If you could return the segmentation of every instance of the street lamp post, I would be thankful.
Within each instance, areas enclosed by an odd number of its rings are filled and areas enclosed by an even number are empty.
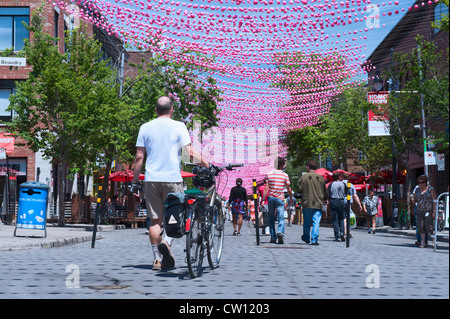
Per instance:
[[[391,134],[392,146],[392,203],[392,214],[391,227],[398,227],[398,201],[397,170],[397,165],[396,148],[393,134]],[[395,132],[394,131],[395,120],[390,116],[390,121],[391,129],[390,127],[391,132]],[[389,82],[394,86],[390,89],[395,92],[398,84],[393,79]]]
[[[397,165],[396,148],[393,136],[391,133],[391,139],[392,145],[391,143],[392,161],[392,212],[391,227],[397,227],[397,223],[396,218],[398,218],[398,208],[397,187],[397,183],[396,179],[397,173]],[[380,78],[378,74],[377,74],[374,79],[372,86],[375,92],[379,92],[383,87],[383,82]],[[392,118],[392,116],[389,116],[389,124],[390,130],[392,133],[395,122]]]

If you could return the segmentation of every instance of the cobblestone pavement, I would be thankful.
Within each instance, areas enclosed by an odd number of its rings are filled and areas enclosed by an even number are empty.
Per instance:
[[[220,267],[214,270],[205,267],[202,277],[191,279],[184,261],[185,238],[174,240],[173,252],[176,259],[176,269],[156,273],[152,268],[153,257],[148,238],[143,229],[129,229],[101,232],[94,250],[89,242],[47,249],[0,251],[0,298],[79,298],[83,299],[114,298],[234,299],[253,298],[261,299],[350,298],[449,298],[449,243],[440,243],[436,252],[431,248],[420,249],[414,246],[414,238],[388,233],[369,234],[363,230],[352,230],[353,237],[350,248],[345,248],[345,243],[333,241],[333,229],[325,227],[320,228],[319,246],[312,246],[301,242],[302,226],[286,227],[285,245],[269,244],[269,237],[262,236],[259,247],[255,242],[255,229],[246,223],[243,227],[242,236],[232,236],[232,225],[227,223],[224,251]]]

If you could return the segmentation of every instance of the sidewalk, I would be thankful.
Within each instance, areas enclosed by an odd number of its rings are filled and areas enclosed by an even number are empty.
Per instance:
[[[13,237],[15,225],[8,225],[0,224],[0,251],[21,250],[27,249],[50,248],[81,243],[92,240],[92,233],[93,225],[89,224],[70,224],[60,228],[53,224],[47,224],[47,237],[43,238],[44,234],[44,230],[37,230],[17,229],[17,237]],[[402,236],[406,236],[414,238],[416,235],[415,230],[400,230],[386,225],[375,230],[380,233],[388,233]],[[124,229],[125,225],[98,225],[97,239],[101,239],[100,232],[112,231],[119,229]],[[439,237],[437,241],[449,242],[449,237]],[[331,227],[325,224],[320,227]],[[363,229],[359,227],[357,229]],[[448,234],[448,230],[445,232]]]
[[[388,233],[398,235],[406,236],[415,238],[416,236],[416,231],[415,229],[405,230],[401,230],[397,228],[393,228],[389,226],[382,226],[384,227],[380,227],[376,228],[376,232],[381,233]],[[446,235],[447,233],[447,237],[439,236],[438,238],[438,242],[442,241],[443,242],[449,242],[449,238],[448,236],[449,232],[450,231],[446,230],[443,232],[439,232]],[[357,229],[366,229],[362,227],[361,227],[357,227]]]
[[[47,224],[47,237],[44,238],[45,230],[39,230],[17,229],[15,238],[14,235],[15,226],[0,224],[0,251],[5,251],[31,249],[60,247],[62,246],[80,243],[92,240],[92,233],[93,225],[81,224],[67,225],[64,227],[56,227],[52,224]],[[111,225],[99,225],[98,228],[97,239],[100,239],[100,232],[105,231],[111,231],[117,228]]]

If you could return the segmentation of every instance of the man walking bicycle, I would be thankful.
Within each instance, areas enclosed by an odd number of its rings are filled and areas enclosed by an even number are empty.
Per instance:
[[[145,152],[147,156],[145,166],[144,195],[146,202],[147,214],[150,218],[149,236],[154,256],[153,270],[173,268],[175,263],[170,246],[173,239],[166,236],[163,241],[161,235],[163,218],[164,202],[167,195],[172,192],[184,192],[180,166],[181,151],[182,147],[190,158],[201,166],[208,167],[209,165],[192,146],[190,136],[184,123],[171,119],[173,112],[173,102],[168,96],[162,96],[157,101],[156,110],[158,117],[153,120],[142,125],[139,132],[136,144],[137,149],[134,166],[133,186],[135,190],[144,161]]]

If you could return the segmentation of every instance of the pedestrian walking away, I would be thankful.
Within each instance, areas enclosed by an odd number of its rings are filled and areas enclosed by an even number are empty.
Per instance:
[[[231,189],[228,204],[228,208],[231,206],[232,215],[233,217],[232,221],[234,229],[233,236],[240,236],[241,229],[242,227],[244,214],[248,211],[248,199],[246,189],[242,185],[243,182],[241,178],[236,178],[236,186]]]
[[[374,234],[376,233],[376,229],[375,215],[377,214],[378,210],[378,197],[374,195],[374,190],[370,190],[369,195],[364,198],[363,203],[363,209],[366,214],[366,219],[368,228],[368,232],[370,235],[370,233]]]
[[[143,166],[145,154],[147,155],[145,166],[144,195],[146,202],[147,216],[150,216],[149,237],[154,256],[153,269],[158,270],[175,267],[175,261],[171,251],[172,238],[165,235],[163,240],[161,236],[165,197],[170,193],[185,192],[180,168],[181,152],[182,147],[192,160],[204,167],[210,166],[192,146],[190,136],[186,127],[182,122],[172,120],[173,110],[173,102],[168,96],[162,96],[157,101],[156,108],[157,118],[144,124],[140,128],[136,144],[137,150],[134,165],[134,175],[132,187],[133,192],[137,192],[139,175]]]
[[[293,196],[290,184],[289,176],[281,170],[285,167],[286,160],[281,157],[275,158],[275,169],[269,172],[267,176],[263,198],[268,197],[269,225],[269,230],[271,238],[270,242],[273,243],[284,244],[285,229],[284,210],[284,190],[287,189],[290,202],[293,203]],[[275,231],[275,220],[278,220],[278,229]]]
[[[313,245],[318,245],[319,232],[319,228],[322,215],[323,206],[327,204],[328,196],[325,179],[320,175],[315,172],[317,165],[315,161],[311,160],[307,162],[306,167],[307,173],[301,176],[298,182],[298,187],[302,197],[301,197],[303,216],[303,231],[302,240]]]
[[[362,205],[358,196],[357,193],[355,186],[351,183],[348,182],[350,175],[348,172],[344,172],[346,173],[343,173],[343,178],[342,182],[346,185],[350,184],[349,192],[350,196],[350,214],[354,213],[353,212],[352,209],[354,200],[357,203],[359,212],[360,211],[362,211]],[[346,224],[346,220],[344,217],[344,222],[345,236],[347,235],[346,232],[347,229]],[[344,200],[344,205],[348,204],[347,203],[347,198],[345,195]],[[348,236],[352,237],[351,232]]]
[[[346,196],[346,188],[345,184],[341,181],[341,177],[339,172],[334,172],[332,176],[333,180],[328,186],[327,189],[328,194],[333,226],[334,232],[335,241],[345,241],[345,227],[344,223],[345,215],[345,206],[344,199]]]
[[[428,179],[426,175],[420,175],[417,179],[418,188],[415,189],[414,196],[414,201],[417,205],[417,223],[416,227],[418,228],[417,232],[421,237],[421,245],[418,247],[422,248],[427,247],[428,243],[426,241],[426,234],[429,238],[434,232],[434,222],[437,197],[434,188],[430,185],[428,185]]]
[[[259,208],[259,213],[260,221],[259,225],[262,229],[262,235],[269,236],[270,236],[269,224],[268,207],[268,194],[264,197],[265,184],[267,180],[264,177],[263,184],[258,189],[258,201],[260,205]]]

